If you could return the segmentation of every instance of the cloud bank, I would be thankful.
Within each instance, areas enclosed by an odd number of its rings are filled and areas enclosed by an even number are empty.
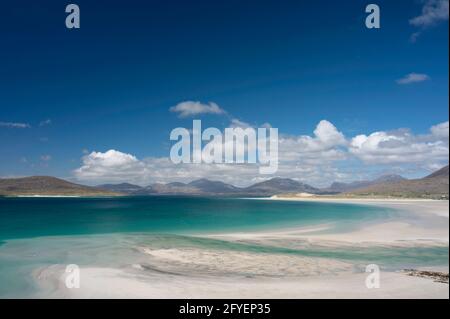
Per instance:
[[[258,173],[258,164],[173,164],[168,157],[138,159],[134,155],[116,150],[109,150],[105,152],[92,152],[82,157],[82,165],[73,172],[78,180],[95,184],[110,182],[130,182],[143,185],[159,182],[163,183],[176,181],[185,182],[200,178],[208,178],[214,180],[220,180],[240,186],[244,186],[276,176],[292,178],[318,186],[325,186],[336,180],[345,181],[353,180],[367,173],[367,168],[376,165],[381,169],[401,168],[410,165],[427,170],[435,169],[448,163],[449,149],[449,121],[432,126],[427,134],[417,135],[407,129],[399,129],[391,131],[380,131],[369,134],[362,134],[347,138],[330,121],[322,120],[317,125],[311,135],[289,136],[281,135],[279,141],[279,169],[274,176],[265,176]]]
[[[349,151],[354,155],[363,161],[370,164],[386,164],[413,163],[432,166],[435,166],[437,162],[443,163],[447,160],[449,155],[448,128],[448,120],[447,122],[439,124],[430,128],[430,133],[425,135],[414,135],[409,129],[401,129],[390,132],[375,132],[369,135],[358,135],[351,140]]]

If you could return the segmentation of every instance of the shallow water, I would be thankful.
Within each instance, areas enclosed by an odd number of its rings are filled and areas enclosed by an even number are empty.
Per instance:
[[[329,223],[342,228],[350,228],[360,223],[396,217],[394,211],[387,209],[369,206],[327,203],[262,201],[246,199],[225,199],[182,197],[122,197],[120,198],[0,198],[0,241],[7,239],[51,236],[136,232],[182,234],[247,230],[293,226],[305,226]]]
[[[0,198],[0,280],[0,298],[40,296],[33,274],[36,270],[57,264],[63,265],[76,264],[82,267],[109,267],[118,268],[148,262],[148,258],[137,247],[147,247],[151,249],[196,249],[264,254],[279,254],[295,256],[331,258],[359,265],[375,263],[386,269],[397,269],[427,266],[448,265],[448,247],[387,247],[383,246],[363,247],[330,247],[314,245],[305,242],[292,248],[243,242],[233,242],[201,237],[202,234],[267,229],[328,224],[333,226],[332,231],[348,231],[364,224],[405,218],[401,212],[370,206],[327,203],[260,201],[256,200],[172,197],[121,198]]]
[[[333,247],[324,247],[306,244],[302,249],[296,249],[253,244],[232,242],[214,239],[177,235],[135,234],[118,234],[78,236],[57,236],[11,240],[0,248],[0,298],[20,298],[45,296],[49,291],[39,286],[35,280],[37,270],[53,265],[63,265],[76,264],[82,269],[86,267],[123,268],[135,264],[143,264],[152,269],[152,259],[137,248],[144,247],[151,250],[170,249],[175,248],[181,250],[192,249],[208,251],[225,252],[255,253],[261,255],[271,255],[276,254],[292,256],[329,258],[351,263],[358,269],[363,271],[365,265],[374,263],[380,266],[384,270],[396,270],[429,266],[448,265],[448,247]],[[159,261],[153,269],[161,269]]]

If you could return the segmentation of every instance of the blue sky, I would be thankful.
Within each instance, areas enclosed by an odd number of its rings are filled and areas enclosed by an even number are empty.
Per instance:
[[[169,155],[169,133],[175,126],[191,127],[193,118],[181,118],[168,109],[184,101],[213,102],[226,111],[226,115],[204,114],[198,115],[206,126],[227,127],[234,118],[256,126],[268,123],[302,145],[306,136],[319,139],[313,132],[322,119],[333,125],[353,148],[342,158],[329,159],[331,150],[340,150],[344,145],[321,145],[323,153],[298,153],[299,160],[279,172],[320,186],[331,180],[349,180],[370,177],[389,172],[398,172],[410,177],[419,176],[445,163],[445,151],[448,159],[448,0],[406,1],[376,1],[381,10],[381,29],[366,29],[364,22],[366,1],[176,1],[75,1],[81,9],[81,28],[73,31],[65,28],[65,2],[43,0],[26,4],[12,1],[2,3],[0,66],[0,176],[53,175],[91,184],[108,181],[108,167],[87,156],[93,152],[104,154],[110,149],[133,157],[140,164],[117,161],[133,166],[111,180],[139,182],[164,181],[164,175],[176,180],[193,179],[196,175],[216,177],[210,170],[158,166],[158,162]],[[361,149],[351,143],[357,135],[369,136],[376,132],[385,132],[388,139],[393,136],[405,144],[384,149]],[[246,183],[231,172],[226,180],[239,184]],[[445,131],[433,136],[429,128],[444,123],[434,130]],[[318,165],[303,159],[317,156]],[[86,168],[82,173],[75,171],[86,165],[99,166]],[[258,180],[249,172],[245,180]],[[169,170],[182,172],[161,174]],[[140,173],[143,164],[147,173]],[[427,15],[432,10],[439,15]],[[294,167],[298,170],[287,174]]]

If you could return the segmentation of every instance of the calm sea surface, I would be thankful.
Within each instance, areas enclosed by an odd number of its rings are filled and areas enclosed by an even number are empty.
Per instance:
[[[223,199],[184,197],[122,197],[118,198],[0,198],[0,240],[47,236],[136,232],[183,234],[207,232],[236,231],[291,226],[307,226],[317,224],[332,223],[339,227],[351,227],[356,223],[388,218],[392,215],[392,211],[376,207],[326,203],[271,201],[244,199]]]

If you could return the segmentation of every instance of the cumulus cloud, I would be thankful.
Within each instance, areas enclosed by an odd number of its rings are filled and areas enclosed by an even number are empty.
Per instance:
[[[42,161],[47,162],[51,160],[52,159],[51,155],[42,155],[40,158]]]
[[[330,122],[326,120],[321,120],[314,131],[315,141],[311,139],[308,140],[313,144],[319,144],[323,147],[330,147],[338,145],[345,144],[345,138],[343,134],[337,130],[337,128]]]
[[[421,15],[413,18],[409,21],[411,25],[418,27],[427,27],[435,25],[440,22],[445,21],[449,19],[449,0],[427,0],[423,6]]]
[[[423,82],[431,79],[430,78],[428,75],[424,74],[415,73],[411,73],[406,75],[402,78],[395,81],[401,85],[411,84],[414,83]]]
[[[180,118],[190,117],[202,114],[215,114],[219,115],[226,114],[226,111],[221,108],[215,103],[211,102],[207,104],[202,103],[197,101],[184,101],[168,109],[172,112],[177,113]]]
[[[81,180],[104,181],[125,181],[123,180],[135,181],[148,178],[148,168],[144,163],[140,161],[133,155],[114,150],[112,149],[105,152],[92,152],[82,157],[83,165],[74,171],[75,176]]]
[[[444,122],[434,126],[432,126],[430,130],[433,136],[439,139],[447,140],[448,142],[449,138],[449,121],[445,121],[447,122]]]
[[[119,182],[127,181],[142,185],[146,185],[160,182],[164,183],[176,181],[189,181],[196,178],[207,177],[213,179],[215,178],[223,180],[224,177],[234,177],[233,172],[241,171],[238,165],[231,167],[229,165],[183,164],[174,164],[170,159],[165,157],[157,158],[152,157],[139,160],[133,155],[114,150],[109,150],[103,153],[101,152],[93,152],[82,157],[82,166],[74,171],[74,174],[77,179],[94,183]],[[252,168],[255,175],[258,169]]]
[[[319,122],[314,131],[314,136],[303,135],[298,137],[294,136],[283,136],[280,138],[279,145],[280,158],[286,161],[316,161],[316,163],[333,161],[343,159],[345,155],[341,148],[341,147],[346,145],[346,140],[344,136],[331,122],[324,120]]]
[[[430,133],[425,135],[414,135],[409,129],[402,129],[390,132],[375,132],[369,135],[359,135],[353,138],[350,143],[349,151],[354,155],[366,163],[375,164],[415,163],[426,167],[430,165],[441,166],[448,161],[449,152],[448,133],[448,121],[437,125],[430,128]]]
[[[274,177],[282,177],[289,178],[318,185],[325,185],[330,180],[343,177],[336,169],[331,167],[321,167],[320,165],[310,166],[299,165],[292,163],[283,165],[274,176],[263,175],[259,174],[259,166],[254,164],[174,164],[169,158],[163,157],[155,158],[155,157],[131,160],[125,164],[113,167],[105,165],[103,161],[92,160],[90,155],[83,157],[83,166],[73,172],[77,180],[91,184],[112,183],[129,182],[145,186],[155,183],[186,182],[202,178],[207,178],[211,180],[218,180],[238,186],[245,186]],[[105,154],[112,151],[106,151],[108,152],[96,154]]]
[[[114,150],[103,152],[93,152],[82,157],[83,166],[73,172],[79,180],[98,183],[103,182],[115,182],[128,181],[143,185],[157,182],[188,181],[199,178],[219,179],[236,185],[243,186],[276,176],[295,178],[300,180],[318,183],[332,174],[336,178],[337,171],[329,165],[331,161],[341,160],[343,156],[342,151],[334,148],[347,144],[344,135],[336,129],[334,125],[327,121],[321,121],[314,130],[314,136],[284,137],[279,140],[280,166],[275,176],[261,176],[259,172],[259,164],[173,164],[169,158],[147,158],[140,160],[133,155]],[[216,140],[208,143],[220,143],[215,147],[222,147],[226,150],[233,147],[229,142]],[[233,122],[240,128],[248,128],[248,124],[241,122]]]
[[[26,123],[8,122],[0,122],[0,127],[18,128],[28,128],[32,127],[30,125]]]

